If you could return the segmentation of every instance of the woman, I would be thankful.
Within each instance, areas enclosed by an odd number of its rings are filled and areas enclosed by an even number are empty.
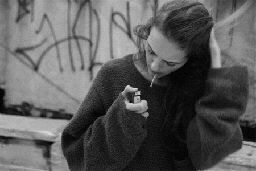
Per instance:
[[[221,68],[220,51],[214,36],[212,19],[205,7],[201,3],[184,0],[175,0],[163,5],[154,18],[150,19],[146,25],[140,25],[135,28],[135,33],[138,37],[139,49],[138,53],[109,61],[101,68],[80,108],[63,132],[62,137],[62,148],[69,165],[70,170],[74,171],[93,170],[150,170],[154,171],[161,170],[192,170],[205,169],[211,167],[229,154],[241,148],[242,140],[242,134],[238,122],[246,107],[248,92],[248,79],[246,67]],[[137,103],[131,103],[129,96],[138,90],[141,92],[141,100]]]

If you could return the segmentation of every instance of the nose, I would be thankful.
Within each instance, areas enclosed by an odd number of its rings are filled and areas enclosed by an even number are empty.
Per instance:
[[[154,58],[153,58],[150,66],[152,71],[155,72],[159,72],[161,67],[160,65],[161,63],[161,59],[157,57],[156,57]]]

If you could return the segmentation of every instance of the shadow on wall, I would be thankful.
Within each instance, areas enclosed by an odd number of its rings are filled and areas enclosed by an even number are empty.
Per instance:
[[[63,109],[56,110],[41,108],[35,107],[34,105],[27,102],[22,102],[21,104],[15,105],[12,104],[12,105],[5,106],[4,101],[5,94],[5,90],[1,88],[0,89],[0,113],[3,114],[12,115],[25,116],[38,117],[54,119],[64,119],[69,120],[72,118],[73,114],[65,112],[65,110]]]
[[[3,113],[4,109],[5,109],[4,102],[5,90],[1,88],[0,89],[0,113]]]

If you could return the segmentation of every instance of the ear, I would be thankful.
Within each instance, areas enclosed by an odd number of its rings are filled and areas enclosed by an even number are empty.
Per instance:
[[[140,39],[138,43],[139,48],[138,46],[139,50],[140,53],[145,53],[146,45],[146,40],[142,39]]]

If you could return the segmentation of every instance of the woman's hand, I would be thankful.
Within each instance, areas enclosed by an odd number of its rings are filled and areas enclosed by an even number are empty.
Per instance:
[[[211,55],[212,63],[211,67],[214,68],[220,68],[221,66],[221,53],[220,48],[218,44],[215,36],[214,29],[212,29],[210,36],[210,40],[209,42]]]
[[[127,85],[122,93],[122,94],[125,98],[125,102],[126,108],[127,110],[132,111],[136,113],[140,114],[145,117],[147,118],[149,115],[149,113],[147,111],[148,107],[147,102],[146,100],[142,100],[138,103],[134,104],[135,103],[130,103],[128,98],[128,94],[130,93],[134,93],[134,92],[138,91],[138,88],[134,88],[129,85]]]

